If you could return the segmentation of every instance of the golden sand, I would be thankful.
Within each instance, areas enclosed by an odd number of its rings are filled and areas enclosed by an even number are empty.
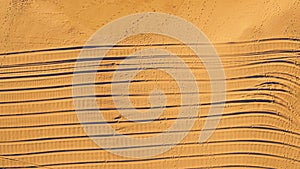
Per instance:
[[[0,130],[0,168],[19,168],[88,169],[92,168],[123,169],[132,169],[149,168],[153,169],[194,168],[271,168],[294,169],[300,168],[300,69],[299,65],[300,43],[300,0],[246,1],[221,0],[169,1],[158,1],[138,0],[134,1],[68,0],[1,0],[0,5],[0,54]],[[192,128],[181,142],[168,151],[153,157],[138,159],[119,156],[101,148],[88,137],[80,124],[74,109],[72,90],[73,73],[77,58],[81,50],[76,48],[66,50],[58,49],[82,46],[102,26],[118,18],[140,12],[158,12],[171,14],[183,18],[197,26],[209,39],[214,45],[222,62],[226,78],[226,102],[221,120],[211,137],[202,144],[198,143],[200,132],[203,127],[211,105],[211,88],[208,74],[201,60],[188,48],[176,40],[162,36],[147,34],[130,37],[118,43],[128,47],[114,47],[106,57],[124,57],[144,48],[158,48],[171,51],[179,56],[190,68],[195,77],[199,90],[200,106],[198,115]],[[145,70],[136,75],[129,88],[132,105],[143,113],[150,106],[149,93],[157,88],[166,92],[167,106],[159,119],[150,123],[133,123],[120,116],[111,97],[97,97],[97,102],[104,117],[116,131],[134,138],[148,138],[157,135],[174,124],[180,108],[180,89],[171,76],[161,70]],[[95,82],[104,84],[94,86],[97,95],[110,95],[113,71],[104,72],[97,72]],[[107,59],[102,61],[99,70],[115,70],[122,60]],[[179,44],[171,46],[165,45],[154,47],[150,44],[172,44]]]

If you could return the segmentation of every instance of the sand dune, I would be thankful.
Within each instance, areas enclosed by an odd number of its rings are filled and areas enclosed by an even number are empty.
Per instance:
[[[91,0],[86,2],[66,0],[61,2],[56,0],[36,1],[27,0],[17,1],[3,0],[0,4],[1,21],[0,70],[0,168],[50,168],[73,169],[106,168],[110,169],[129,168],[279,168],[296,169],[300,167],[300,121],[299,117],[300,101],[299,65],[300,43],[300,5],[298,0],[280,1],[137,1],[103,1]],[[185,19],[197,26],[212,42],[221,60],[226,78],[226,100],[223,113],[217,128],[205,143],[199,144],[199,136],[212,107],[224,104],[211,101],[213,93],[209,76],[204,63],[186,46],[177,40],[167,37],[149,34],[143,34],[131,37],[119,42],[107,55],[97,67],[95,82],[96,101],[99,107],[93,107],[91,111],[101,111],[107,123],[118,132],[132,138],[148,138],[156,136],[168,129],[177,121],[196,121],[190,130],[171,131],[170,135],[179,135],[184,132],[188,133],[181,142],[167,151],[156,156],[142,159],[125,157],[114,154],[97,145],[85,132],[77,116],[73,100],[88,99],[87,95],[74,95],[73,90],[84,86],[93,86],[93,84],[73,84],[74,73],[87,75],[91,72],[75,72],[77,58],[83,50],[96,51],[106,47],[82,49],[88,39],[102,26],[117,18],[139,12],[161,12],[171,14]],[[137,74],[131,82],[129,87],[131,104],[142,113],[151,108],[149,94],[154,89],[163,90],[167,101],[162,115],[150,123],[135,123],[121,116],[112,98],[112,81],[117,86],[127,82],[116,82],[112,80],[115,72],[127,56],[135,60],[134,52],[149,48],[162,49],[171,51],[182,59],[194,75],[200,100],[198,116],[177,118],[182,106],[180,100],[182,95],[188,95],[196,91],[181,93],[180,88],[172,76],[160,70],[144,70]],[[148,146],[126,147],[115,147],[122,150],[134,149],[146,151],[162,149],[166,145],[162,143]],[[85,122],[91,128],[103,125],[104,121],[93,120]],[[92,58],[80,61],[92,67],[95,62]],[[182,64],[174,62],[175,68],[184,71]],[[204,56],[208,64],[215,65],[209,56]],[[103,131],[103,137],[111,137],[108,132]],[[152,58],[162,58],[163,56],[153,54]],[[132,64],[129,68],[135,69],[138,65]],[[193,44],[202,47],[208,44]],[[215,115],[209,118],[217,120]],[[215,71],[221,68],[213,67]],[[193,106],[187,103],[186,107]],[[130,69],[123,72],[129,73]],[[164,63],[152,63],[159,65]]]

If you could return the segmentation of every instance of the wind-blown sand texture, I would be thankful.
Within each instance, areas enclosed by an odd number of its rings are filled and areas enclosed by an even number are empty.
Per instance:
[[[300,58],[300,0],[245,1],[219,0],[185,1],[111,1],[91,0],[85,1],[75,0],[1,0],[0,5],[0,116],[0,168],[18,169],[29,168],[80,169],[100,168],[115,169],[132,169],[149,168],[153,169],[194,168],[252,168],[268,169],[266,168],[295,169],[300,168]],[[77,118],[73,103],[72,88],[72,80],[75,63],[82,47],[93,33],[104,25],[117,18],[139,12],[160,12],[172,14],[185,19],[197,26],[211,40],[221,59],[226,77],[226,102],[221,120],[212,136],[203,144],[198,143],[200,133],[211,105],[211,100],[210,80],[203,64],[185,45],[171,38],[150,34],[138,35],[121,41],[117,47],[113,48],[102,62],[97,73],[95,89],[99,106],[110,125],[119,132],[134,137],[152,137],[167,129],[177,120],[186,119],[176,119],[180,106],[180,91],[172,77],[160,70],[145,70],[140,72],[130,84],[131,103],[142,112],[150,108],[149,92],[157,88],[165,92],[167,100],[165,111],[159,119],[147,124],[138,124],[127,120],[118,113],[110,95],[112,76],[119,63],[127,56],[138,50],[149,48],[159,48],[169,50],[181,57],[193,72],[199,88],[200,106],[198,117],[193,117],[196,121],[191,131],[177,131],[189,133],[180,143],[167,152],[151,158],[140,159],[121,157],[104,150],[93,142],[84,131]],[[163,145],[153,145],[152,148],[158,148]]]

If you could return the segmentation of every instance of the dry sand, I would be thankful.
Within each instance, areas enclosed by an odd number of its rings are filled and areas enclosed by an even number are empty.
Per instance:
[[[153,169],[194,168],[270,168],[295,169],[300,168],[300,66],[300,4],[300,0],[245,1],[222,0],[182,1],[109,1],[91,0],[85,1],[75,0],[1,0],[0,5],[0,54],[0,137],[0,168],[28,168],[83,169],[98,168],[117,169],[124,168],[132,169],[149,168]],[[72,94],[72,78],[76,59],[81,51],[77,49],[69,50],[37,51],[43,49],[54,49],[65,47],[83,46],[91,35],[102,26],[117,18],[139,12],[164,12],[181,17],[196,25],[213,43],[221,59],[226,77],[226,96],[227,100],[221,120],[212,136],[203,144],[198,143],[199,135],[210,107],[211,93],[209,77],[202,62],[186,47],[181,44],[174,46],[163,45],[157,48],[169,50],[181,57],[191,69],[197,81],[200,93],[201,105],[192,129],[184,139],[170,150],[154,157],[143,159],[136,159],[119,156],[102,149],[89,138],[80,125],[74,110]],[[130,86],[131,100],[134,107],[150,107],[148,96],[152,89],[158,88],[166,92],[168,106],[159,120],[148,124],[138,124],[127,120],[118,113],[111,97],[97,97],[99,107],[108,109],[102,112],[104,116],[118,132],[138,138],[145,137],[152,137],[172,126],[180,108],[180,91],[173,78],[164,72],[156,70],[146,70],[139,73],[134,79],[140,82],[132,82]],[[116,47],[109,52],[108,56],[120,57],[129,55],[136,51],[147,48],[146,44],[169,43],[180,43],[171,38],[154,35],[138,35],[122,41],[118,44],[135,44],[140,46]],[[114,70],[121,60],[106,59],[100,64],[107,64],[98,70]],[[105,73],[97,72],[96,82],[111,82],[113,71]],[[96,94],[109,95],[111,90],[110,84],[96,85]]]

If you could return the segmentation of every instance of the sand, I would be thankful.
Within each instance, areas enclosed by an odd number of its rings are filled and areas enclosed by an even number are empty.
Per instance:
[[[294,169],[300,168],[300,105],[300,69],[299,65],[300,43],[300,2],[296,0],[252,1],[235,1],[231,0],[217,1],[138,1],[66,0],[62,1],[54,0],[11,0],[2,0],[0,4],[0,71],[0,168],[34,168],[77,169],[103,168],[112,169],[126,168],[130,169],[149,168],[153,169],[194,168],[271,168]],[[122,61],[122,58],[142,49],[155,48],[171,51],[179,56],[186,64],[194,75],[199,91],[200,104],[197,115],[191,119],[196,121],[182,141],[168,151],[158,155],[141,159],[121,156],[104,149],[95,143],[83,129],[75,111],[72,85],[77,58],[81,51],[80,46],[84,46],[88,39],[102,26],[120,17],[140,12],[161,12],[184,18],[199,28],[213,44],[221,60],[226,78],[226,102],[220,121],[212,135],[204,143],[199,144],[199,136],[212,106],[211,82],[204,63],[186,46],[173,38],[149,34],[144,34],[131,37],[119,42],[120,47],[114,47],[97,68],[95,92],[99,95],[96,99],[103,116],[110,126],[118,132],[137,139],[153,137],[170,128],[176,121],[185,119],[177,119],[181,105],[181,95],[179,86],[171,76],[163,71],[154,69],[142,71],[135,76],[129,87],[130,99],[133,107],[144,113],[150,108],[149,94],[154,89],[160,89],[166,93],[166,107],[159,119],[149,123],[135,123],[121,116],[111,97],[111,84],[114,72]],[[152,145],[149,149],[160,149],[162,145]],[[140,147],[141,152],[146,147]],[[206,61],[213,65],[211,60]]]

